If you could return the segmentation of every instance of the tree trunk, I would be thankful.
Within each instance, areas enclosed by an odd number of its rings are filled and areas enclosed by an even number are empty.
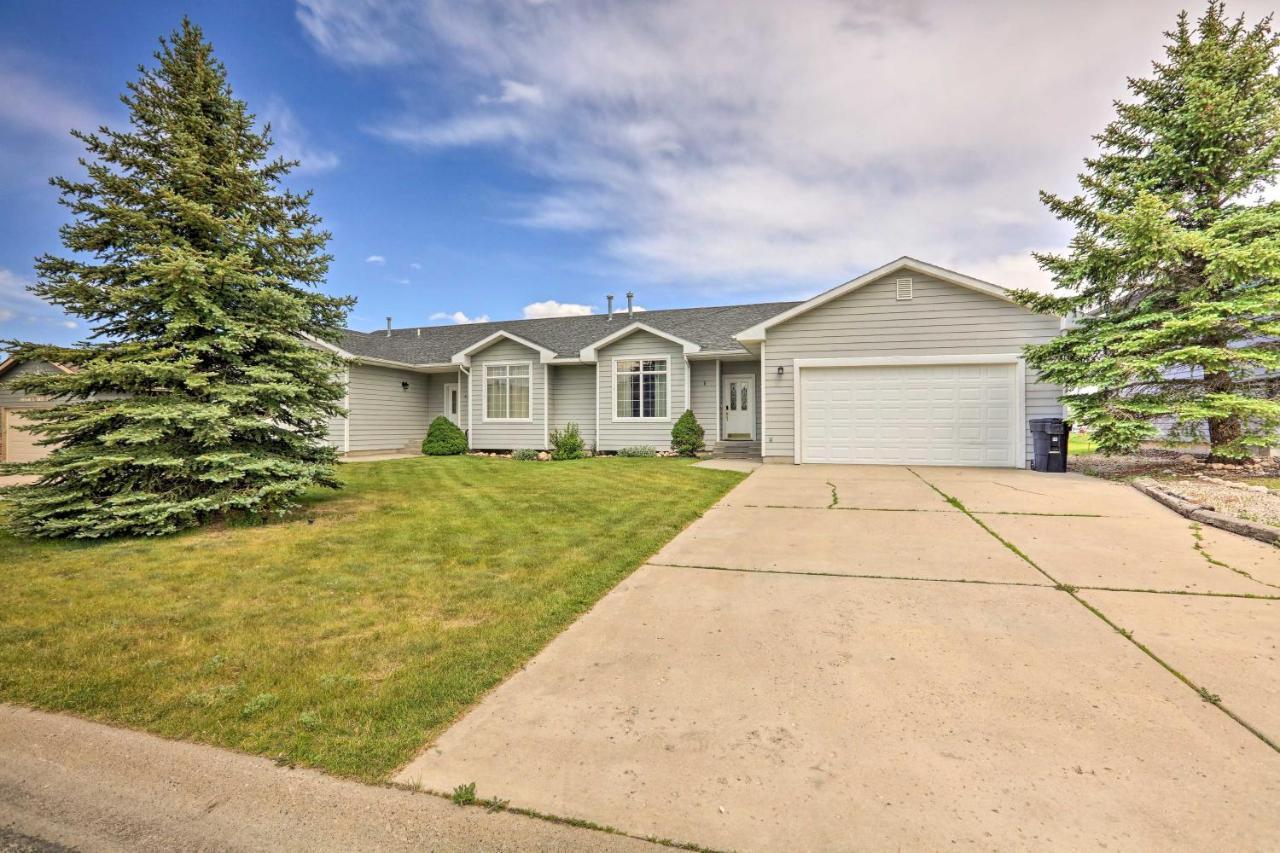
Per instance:
[[[1246,461],[1248,457],[1232,456],[1224,455],[1220,449],[1239,439],[1243,432],[1243,425],[1241,419],[1237,416],[1208,420],[1210,448],[1209,462],[1240,464]]]

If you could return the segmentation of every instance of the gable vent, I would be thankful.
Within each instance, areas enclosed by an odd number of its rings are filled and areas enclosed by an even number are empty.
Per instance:
[[[910,301],[913,297],[913,280],[910,278],[900,278],[896,280],[896,301]]]

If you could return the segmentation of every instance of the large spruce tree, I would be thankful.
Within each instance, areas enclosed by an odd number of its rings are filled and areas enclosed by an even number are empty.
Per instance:
[[[1274,185],[1280,163],[1280,79],[1277,75],[1277,40],[1269,17],[1254,25],[1227,16],[1223,4],[1214,2],[1195,24],[1183,12],[1167,36],[1166,61],[1155,63],[1152,77],[1128,80],[1132,100],[1116,104],[1117,118],[1096,137],[1101,153],[1085,161],[1080,194],[1068,199],[1042,192],[1041,198],[1058,217],[1076,225],[1068,253],[1036,255],[1065,295],[1015,294],[1029,308],[1073,316],[1075,326],[1053,342],[1027,349],[1028,361],[1046,380],[1068,386],[1067,400],[1077,420],[1089,427],[1103,452],[1123,452],[1156,435],[1160,423],[1188,435],[1206,429],[1214,461],[1243,458],[1255,447],[1275,442],[1280,418],[1274,375],[1280,368],[1280,203],[1264,200],[1263,191]]]
[[[126,131],[72,132],[87,148],[87,180],[53,179],[73,217],[60,231],[69,256],[40,256],[34,293],[86,320],[93,334],[83,346],[68,348],[9,341],[3,347],[20,359],[42,359],[68,366],[71,371],[24,376],[19,386],[28,393],[54,396],[67,404],[32,414],[36,433],[56,445],[50,457],[35,463],[3,466],[6,473],[38,475],[36,482],[7,490],[9,527],[20,534],[48,537],[96,537],[167,533],[230,513],[282,513],[308,486],[336,486],[334,452],[323,443],[327,419],[341,411],[340,363],[303,339],[333,340],[353,300],[326,296],[313,288],[325,279],[330,258],[324,251],[328,237],[309,208],[310,194],[291,193],[280,184],[295,163],[270,158],[270,135],[257,130],[244,102],[233,97],[226,71],[197,27],[184,20],[180,29],[161,41],[154,68],[143,68],[122,99],[130,114]]]

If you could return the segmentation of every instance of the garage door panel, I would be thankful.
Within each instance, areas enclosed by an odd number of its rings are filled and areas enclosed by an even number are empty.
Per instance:
[[[1014,426],[1016,375],[1013,365],[942,365],[803,368],[801,374],[802,461],[874,464],[911,464],[1015,466]]]

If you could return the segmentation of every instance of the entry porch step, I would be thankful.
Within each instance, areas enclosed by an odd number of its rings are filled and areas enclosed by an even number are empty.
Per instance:
[[[716,458],[729,459],[759,459],[761,455],[761,445],[759,441],[737,440],[723,440],[716,443],[713,448],[713,454]]]

